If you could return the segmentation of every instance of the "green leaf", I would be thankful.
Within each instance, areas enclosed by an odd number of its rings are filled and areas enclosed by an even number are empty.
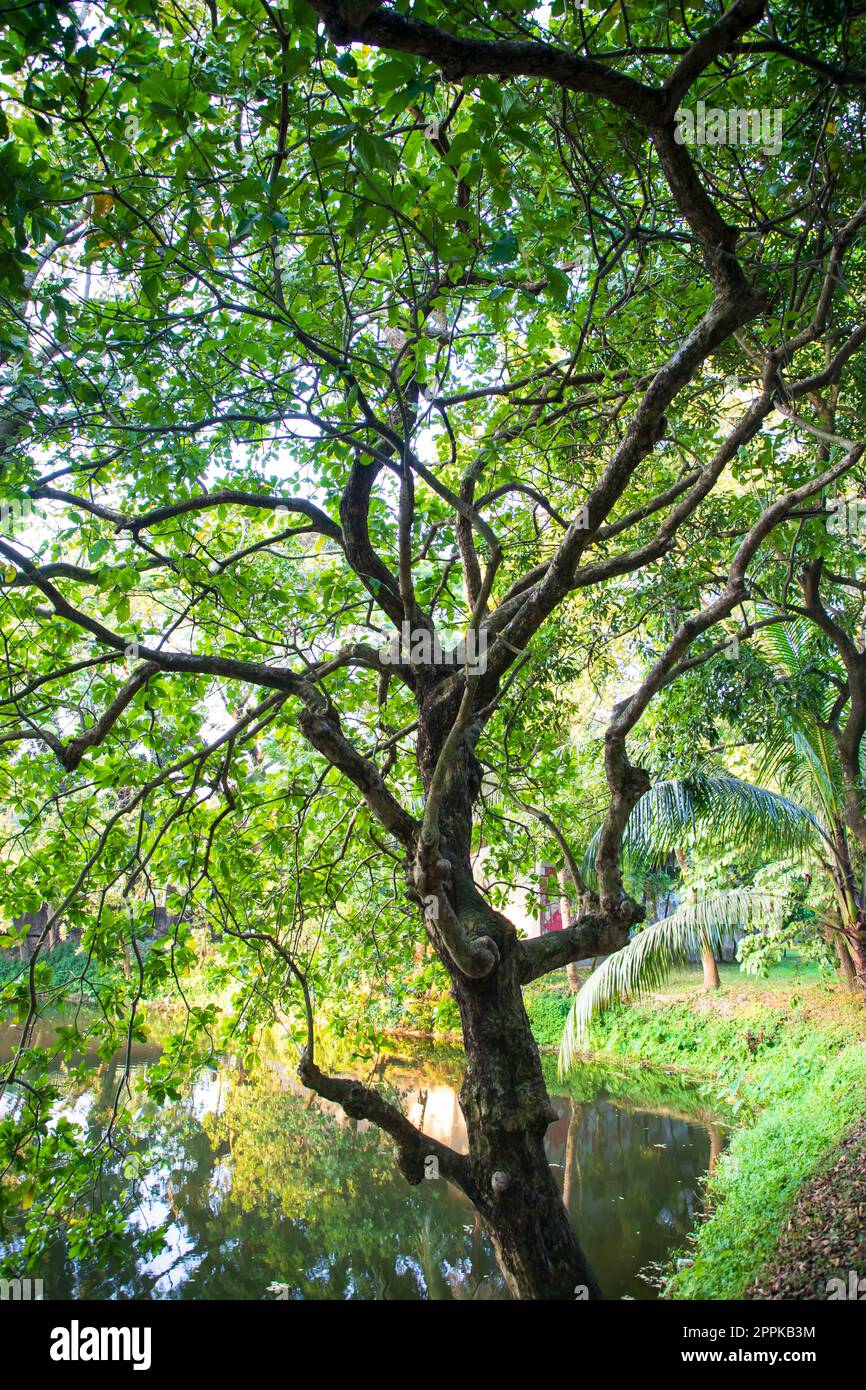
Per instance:
[[[508,264],[514,262],[518,256],[518,243],[515,234],[509,230],[502,234],[492,245],[487,254],[487,259],[493,264]]]

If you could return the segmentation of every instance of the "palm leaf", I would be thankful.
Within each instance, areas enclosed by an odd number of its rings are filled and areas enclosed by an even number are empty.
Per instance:
[[[802,672],[811,635],[810,625],[803,620],[795,620],[787,623],[775,623],[756,634],[756,647],[762,650],[773,665],[780,676],[794,677]],[[758,607],[758,617],[768,617],[771,611]]]
[[[688,778],[659,781],[638,801],[629,819],[623,839],[623,861],[629,868],[650,871],[663,865],[674,850],[690,840],[704,848],[761,845],[767,852],[788,860],[814,850],[824,833],[812,811],[787,797],[729,775],[695,774]],[[585,880],[595,887],[595,861],[600,833],[598,828],[588,846],[581,867]]]
[[[726,931],[736,926],[770,921],[777,913],[781,900],[770,894],[752,889],[736,888],[696,902],[681,905],[673,914],[654,923],[634,936],[624,948],[605,959],[585,983],[576,997],[566,1024],[559,1051],[559,1071],[562,1076],[573,1066],[578,1051],[585,1041],[591,1021],[615,1003],[661,987],[674,967],[686,963],[707,944],[720,948]]]

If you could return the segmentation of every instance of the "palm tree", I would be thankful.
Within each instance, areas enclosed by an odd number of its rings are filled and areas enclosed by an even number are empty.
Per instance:
[[[772,919],[778,912],[779,900],[772,895],[754,889],[736,888],[709,898],[684,904],[671,915],[652,924],[635,935],[626,947],[606,958],[585,983],[577,996],[569,1013],[560,1047],[559,1066],[561,1075],[569,1070],[586,1038],[591,1021],[615,1003],[661,987],[672,969],[688,962],[696,951],[720,944],[731,923],[761,925]]]
[[[708,991],[720,989],[721,984],[713,942],[705,933],[700,939],[700,953],[703,973],[704,987]],[[685,887],[687,880],[687,860],[685,852],[681,847],[677,845],[675,852],[682,882]],[[694,889],[689,889],[690,895],[694,901],[695,896]]]
[[[824,655],[818,668],[814,629],[805,621],[795,621],[762,630],[759,646],[768,658],[775,678],[797,694],[765,743],[764,752],[757,770],[760,781],[773,781],[798,802],[810,808],[822,830],[821,865],[832,886],[836,907],[829,925],[844,973],[866,996],[866,942],[863,935],[866,898],[866,861],[860,864],[861,879],[859,885],[854,860],[864,860],[858,845],[849,838],[845,815],[846,789],[833,732],[843,675],[834,657],[829,663]],[[820,668],[821,682],[815,689],[814,676]]]
[[[629,821],[623,843],[624,862],[635,871],[650,871],[667,861],[689,838],[703,849],[761,846],[769,855],[783,861],[802,862],[826,876],[836,907],[819,919],[838,950],[841,970],[866,994],[866,947],[863,930],[866,884],[858,885],[844,815],[845,788],[830,726],[836,689],[802,692],[805,679],[813,670],[810,628],[802,622],[764,629],[761,645],[775,680],[796,689],[796,696],[780,715],[758,763],[759,780],[776,782],[780,793],[723,773],[695,773],[687,778],[657,782],[637,804]],[[683,904],[673,915],[636,934],[626,947],[603,962],[578,995],[567,1023],[559,1064],[568,1067],[592,1017],[615,1001],[658,986],[674,966],[719,943],[726,928],[748,922],[757,925],[772,918],[781,904],[755,889],[736,889],[707,899]],[[584,855],[581,874],[592,885],[598,831]]]

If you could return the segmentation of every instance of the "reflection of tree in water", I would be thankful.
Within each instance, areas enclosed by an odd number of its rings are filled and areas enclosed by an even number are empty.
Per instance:
[[[235,1296],[250,1296],[237,1291],[233,1242],[244,1241],[253,1266],[242,1276],[263,1290],[272,1279],[288,1284],[294,1296],[345,1298],[447,1296],[449,1274],[479,1252],[471,1250],[462,1226],[470,1209],[442,1181],[431,1181],[412,1189],[394,1172],[389,1147],[374,1130],[348,1126],[318,1109],[305,1110],[302,1097],[282,1089],[268,1076],[255,1085],[236,1088],[229,1094],[224,1112],[205,1121],[212,1141],[229,1143],[232,1182],[221,1203],[219,1244],[231,1252],[221,1275],[209,1261],[207,1297],[223,1296],[210,1280],[226,1277]],[[201,1271],[188,1284],[190,1296],[194,1296]]]
[[[243,1081],[237,1068],[205,1074],[181,1101],[159,1107],[151,1101],[135,1110],[135,1125],[146,1161],[133,1210],[120,1163],[106,1167],[99,1197],[125,1206],[130,1228],[121,1249],[74,1262],[58,1242],[38,1270],[52,1297],[262,1299],[273,1281],[286,1285],[292,1298],[464,1299],[502,1296],[502,1285],[478,1221],[462,1198],[441,1179],[410,1188],[394,1169],[387,1139],[285,1084],[276,1069]],[[664,1257],[692,1227],[708,1160],[720,1151],[724,1131],[708,1117],[694,1124],[684,1095],[653,1096],[654,1110],[634,1109],[586,1073],[576,1096],[553,1097],[559,1117],[548,1133],[548,1157],[561,1176],[563,1198],[608,1289],[650,1297],[636,1271]],[[69,1081],[65,1099],[96,1139],[103,1131],[121,1073],[111,1064]],[[394,1067],[394,1082],[423,1110],[432,1086],[445,1093],[458,1078]],[[169,1243],[157,1258],[142,1258],[135,1248],[134,1233],[165,1224]],[[438,1123],[451,1112],[446,1102],[438,1111]],[[609,1088],[620,1083],[607,1074]]]
[[[563,1168],[563,1196],[573,1221],[580,1230],[588,1255],[606,1287],[624,1288],[636,1296],[647,1296],[648,1290],[635,1277],[640,1269],[663,1258],[672,1245],[679,1244],[693,1226],[701,1207],[700,1191],[711,1154],[711,1133],[715,1133],[716,1152],[720,1150],[723,1132],[718,1125],[705,1128],[673,1114],[631,1111],[609,1102],[593,1103],[556,1099],[563,1136],[552,1126],[549,1158]]]
[[[309,1103],[307,1095],[282,1089],[278,1078],[267,1073],[255,1081],[223,1086],[221,1111],[203,1114],[195,1093],[167,1106],[144,1105],[136,1114],[136,1128],[153,1140],[138,1209],[129,1215],[132,1228],[144,1221],[167,1224],[168,1245],[155,1260],[138,1260],[131,1241],[114,1259],[73,1262],[58,1242],[39,1267],[52,1297],[261,1299],[273,1280],[288,1285],[292,1298],[444,1298],[471,1296],[481,1283],[501,1287],[487,1244],[468,1224],[472,1215],[464,1200],[440,1180],[411,1189],[395,1170],[388,1143],[375,1131],[345,1122]],[[92,1074],[87,1126],[98,1135],[114,1095],[110,1076]],[[100,1196],[121,1203],[126,1184],[120,1172],[107,1169]]]

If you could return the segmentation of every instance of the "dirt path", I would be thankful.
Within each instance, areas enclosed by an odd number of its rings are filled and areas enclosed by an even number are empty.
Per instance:
[[[827,1281],[832,1278],[843,1279],[847,1294],[850,1272],[854,1271],[864,1283],[858,1298],[866,1300],[866,1120],[856,1126],[831,1156],[827,1165],[800,1190],[771,1265],[747,1292],[750,1299],[821,1300],[828,1298]]]

